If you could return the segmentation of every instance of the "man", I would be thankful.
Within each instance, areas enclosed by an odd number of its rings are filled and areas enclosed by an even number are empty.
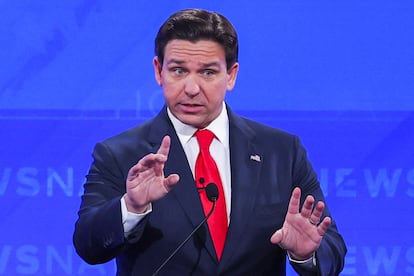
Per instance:
[[[297,137],[238,116],[224,102],[225,94],[234,87],[239,67],[237,34],[229,21],[220,14],[192,8],[175,13],[161,27],[156,38],[154,65],[156,80],[163,89],[166,105],[154,119],[96,145],[93,155],[94,160],[89,172],[74,234],[74,243],[78,253],[85,261],[92,264],[103,263],[116,258],[118,275],[150,275],[156,272],[166,275],[285,275],[287,254],[292,267],[302,275],[337,275],[343,268],[346,247],[327,208],[316,176]],[[218,189],[209,206],[205,207],[203,199],[209,197],[203,176],[217,169],[219,177],[214,181]],[[209,218],[168,262],[162,264],[208,214]],[[201,160],[205,147],[211,154],[217,168],[201,169],[208,161]],[[199,136],[203,129],[211,130],[211,145],[203,146]],[[221,242],[216,242],[216,235],[220,236]]]

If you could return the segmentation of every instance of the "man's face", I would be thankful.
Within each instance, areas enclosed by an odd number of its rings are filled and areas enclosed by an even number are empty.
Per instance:
[[[238,70],[238,63],[234,64],[227,72],[224,49],[217,42],[206,40],[202,40],[195,43],[184,40],[172,40],[165,46],[165,53],[162,67],[160,62],[156,56],[153,61],[155,72],[156,81],[163,87],[163,92],[166,103],[173,114],[183,123],[199,128],[204,128],[219,115],[222,109],[222,105],[226,92],[234,87]]]

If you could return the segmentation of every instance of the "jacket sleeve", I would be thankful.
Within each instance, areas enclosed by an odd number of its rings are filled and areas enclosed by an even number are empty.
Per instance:
[[[126,239],[124,236],[120,199],[125,193],[125,184],[126,176],[130,163],[122,167],[110,148],[104,143],[98,143],[95,147],[93,154],[93,162],[86,178],[86,182],[84,185],[84,193],[81,199],[81,204],[76,223],[73,240],[76,250],[80,257],[89,264],[94,264],[103,263],[109,261],[115,257],[131,243],[136,242],[139,238],[143,231],[146,219],[142,220],[132,231]]]
[[[335,222],[327,205],[317,177],[308,158],[305,150],[296,136],[295,139],[295,153],[293,173],[293,181],[294,186],[298,186],[302,189],[301,207],[307,195],[311,194],[315,197],[315,202],[322,201],[325,203],[325,209],[321,219],[327,216],[331,217],[332,222],[329,228],[323,238],[320,247],[317,249],[316,254],[317,266],[316,271],[307,271],[302,268],[295,265],[292,267],[301,275],[339,275],[343,268],[344,264],[344,259],[347,251],[345,243],[342,237],[339,233]]]

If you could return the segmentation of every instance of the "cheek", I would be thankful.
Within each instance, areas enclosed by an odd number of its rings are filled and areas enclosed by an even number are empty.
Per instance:
[[[163,95],[164,97],[167,102],[171,102],[175,100],[179,97],[180,93],[181,90],[180,90],[178,85],[176,84],[167,83],[163,83]]]
[[[215,110],[221,106],[223,101],[225,97],[225,93],[221,92],[216,92],[219,90],[212,90],[210,94],[206,96],[210,110]]]
[[[211,95],[211,99],[215,99],[215,101],[222,101],[224,98],[227,91],[227,85],[222,83],[218,84],[213,87],[212,87],[210,95]]]
[[[166,76],[162,78],[162,84],[164,89],[168,89],[170,91],[178,91],[182,90],[184,83],[182,80],[177,80],[167,76]]]

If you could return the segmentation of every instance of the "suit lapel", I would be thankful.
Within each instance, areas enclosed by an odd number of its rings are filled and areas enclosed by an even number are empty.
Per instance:
[[[150,135],[150,141],[152,141],[153,147],[153,152],[156,152],[160,146],[160,142],[165,135],[169,135],[171,138],[171,144],[168,161],[166,163],[164,170],[165,176],[174,173],[180,175],[180,180],[167,196],[173,196],[177,201],[194,229],[204,218],[204,213],[195,184],[194,179],[185,154],[177,135],[169,119],[165,107],[162,112],[156,117]],[[205,225],[205,231],[198,231],[197,234],[204,243],[211,257],[216,260],[215,250],[210,235],[207,234],[207,228]]]
[[[231,182],[232,200],[231,213],[229,229],[221,262],[221,267],[230,261],[231,256],[236,252],[246,224],[253,210],[256,186],[261,167],[261,160],[263,153],[255,143],[255,134],[247,124],[239,117],[234,114],[229,109],[230,135],[230,141]]]

